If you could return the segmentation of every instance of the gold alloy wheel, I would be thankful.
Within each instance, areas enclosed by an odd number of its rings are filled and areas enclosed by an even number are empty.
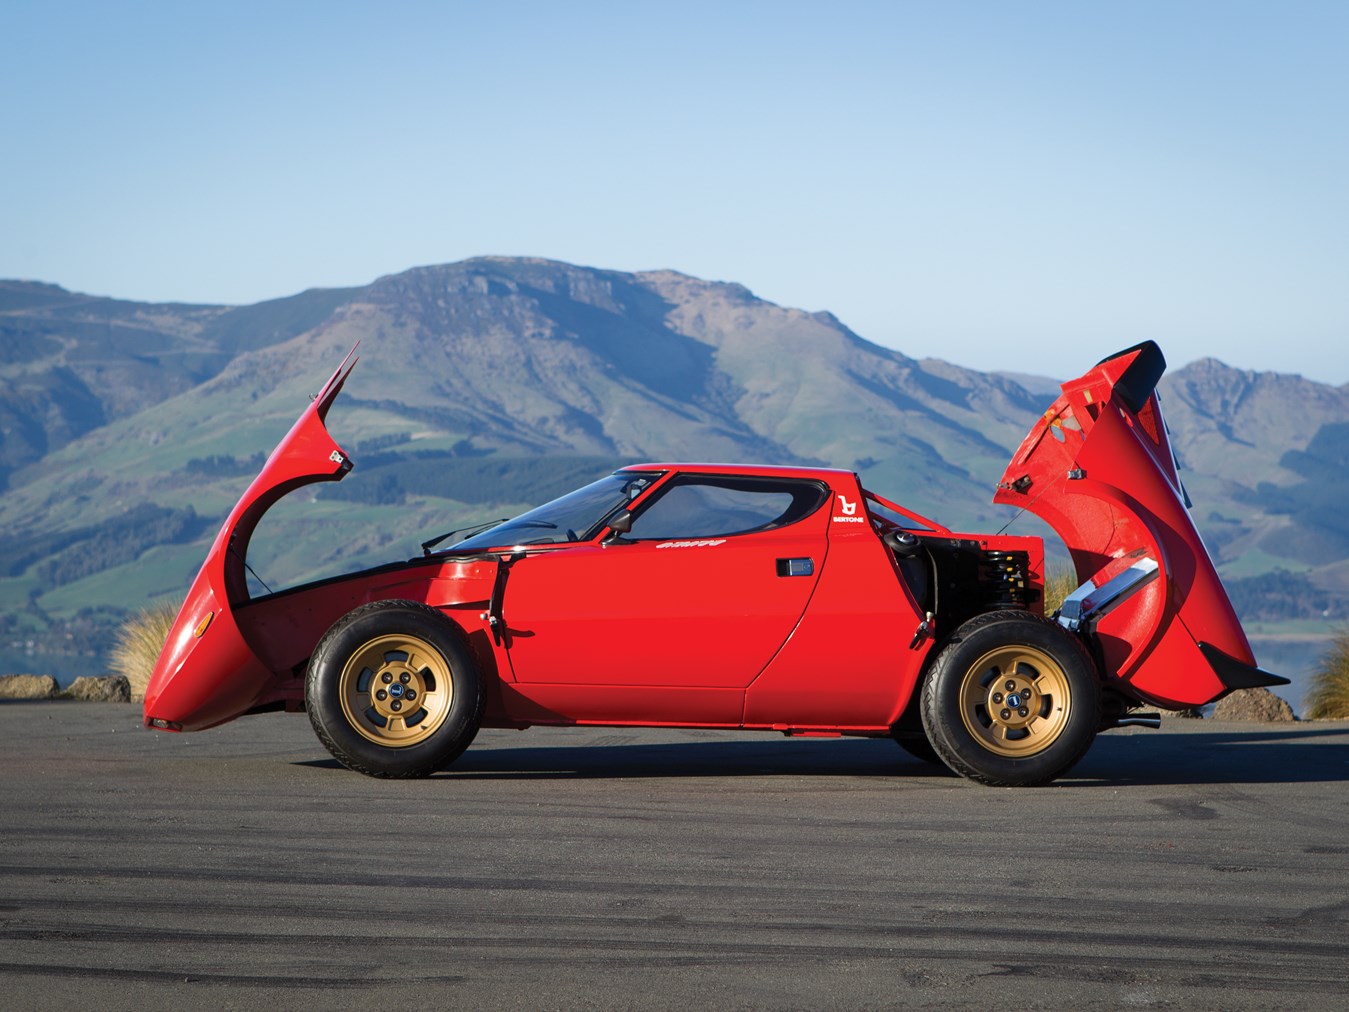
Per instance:
[[[960,716],[965,727],[985,749],[1002,756],[1017,758],[1038,754],[1051,745],[1065,729],[1071,710],[1071,699],[1067,676],[1061,666],[1045,652],[1026,645],[1007,645],[988,652],[967,670],[960,685]]]
[[[387,747],[405,747],[418,744],[433,735],[446,720],[453,698],[453,678],[448,664],[439,651],[426,641],[416,636],[396,634],[377,637],[356,650],[342,669],[338,685],[342,711],[350,726],[372,742]]]

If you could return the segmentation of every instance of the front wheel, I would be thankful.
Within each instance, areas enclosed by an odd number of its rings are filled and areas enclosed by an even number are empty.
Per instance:
[[[412,601],[383,601],[359,607],[339,620],[323,637],[310,660],[305,688],[306,708],[318,737],[335,758],[352,770],[381,778],[421,778],[449,764],[469,745],[479,728],[484,702],[482,678],[461,631],[436,609]]]
[[[922,689],[920,712],[926,736],[943,761],[959,774],[992,786],[1032,786],[1047,783],[1067,772],[1088,751],[1101,721],[1101,689],[1095,666],[1084,646],[1071,634],[1055,624],[1026,612],[1004,611],[979,616],[963,624],[935,660]]]

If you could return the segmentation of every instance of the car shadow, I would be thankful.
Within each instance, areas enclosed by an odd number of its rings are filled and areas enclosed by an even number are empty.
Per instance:
[[[781,740],[765,736],[763,740],[715,741],[639,744],[587,744],[529,747],[472,747],[437,777],[480,780],[669,778],[799,776],[874,776],[955,777],[946,767],[925,763],[906,754],[890,740]],[[343,769],[336,760],[321,760],[295,764],[317,768]]]
[[[745,777],[801,776],[937,778],[956,780],[950,770],[914,759],[887,739],[784,739],[765,736],[759,739],[620,744],[584,743],[530,747],[472,747],[437,777],[483,780]],[[1269,729],[1230,729],[1099,736],[1085,758],[1058,784],[1080,786],[1340,782],[1349,780],[1349,727]],[[323,769],[343,769],[335,760],[318,760],[295,764]]]
[[[1163,730],[1126,735],[1104,733],[1066,779],[1087,786],[1118,786],[1122,784],[1174,785],[1349,782],[1349,726],[1341,723],[1336,726],[1258,725],[1249,729],[1228,725],[1200,731],[1170,732]]]

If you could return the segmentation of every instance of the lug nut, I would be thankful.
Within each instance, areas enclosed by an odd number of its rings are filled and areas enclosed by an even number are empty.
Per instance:
[[[401,710],[402,706],[402,702],[399,700],[395,700],[391,702],[390,706],[392,710],[397,711]]]
[[[1018,711],[1019,716],[1024,718],[1028,716],[1029,710],[1025,707],[1021,707]]]
[[[393,681],[393,676],[388,672],[384,672],[381,677],[382,682],[385,684],[389,684]]]
[[[994,693],[992,697],[992,701],[996,704],[1001,704],[1004,698],[1002,693]]]
[[[1016,685],[1015,681],[1009,680],[1005,683],[1005,688],[1009,691],[1015,691]]]
[[[405,697],[409,702],[415,700],[417,694],[416,694],[415,690],[409,689],[405,692]]]
[[[406,672],[402,672],[399,676],[399,680],[402,684],[407,685],[410,681],[410,674]]]
[[[1001,719],[1006,720],[1010,719],[1011,714],[1010,710],[1003,708],[1000,714]]]
[[[376,699],[382,701],[387,700],[387,693],[385,690],[381,689],[376,692]]]

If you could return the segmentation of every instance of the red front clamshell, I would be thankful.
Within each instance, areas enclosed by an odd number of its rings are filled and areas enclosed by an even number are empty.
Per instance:
[[[246,641],[235,620],[232,607],[248,599],[244,561],[249,541],[260,519],[274,503],[293,490],[314,482],[338,480],[351,469],[351,461],[325,429],[326,415],[354,365],[354,348],[278,445],[224,522],[178,613],[149,682],[144,705],[145,725],[174,730],[200,730],[229,720],[250,709],[273,677]]]

